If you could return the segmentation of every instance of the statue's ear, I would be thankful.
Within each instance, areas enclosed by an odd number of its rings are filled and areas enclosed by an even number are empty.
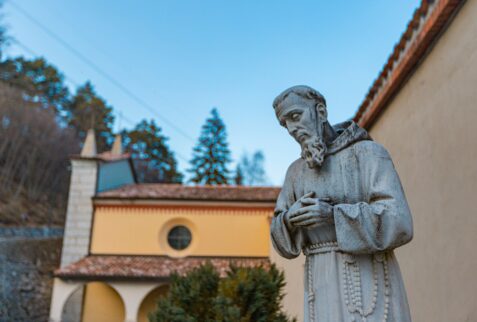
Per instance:
[[[316,106],[316,112],[320,119],[323,120],[327,120],[327,111],[326,106],[322,103],[317,103]]]

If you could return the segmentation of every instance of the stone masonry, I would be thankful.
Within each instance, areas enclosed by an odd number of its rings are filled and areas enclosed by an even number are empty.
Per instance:
[[[72,168],[65,227],[61,260],[61,267],[63,267],[77,261],[88,254],[93,212],[92,197],[95,195],[97,183],[97,162],[94,158],[83,157],[81,158],[72,160]],[[62,320],[67,321],[75,321],[80,315],[82,305],[83,291],[82,288],[76,295],[70,299],[68,308],[63,315]],[[58,285],[54,283],[53,290],[53,295],[57,290]]]
[[[92,222],[93,207],[91,198],[94,196],[96,187],[97,169],[97,165],[96,160],[88,159],[72,160],[72,171],[68,204],[61,262],[61,267],[76,261],[88,254],[90,233]]]
[[[12,237],[4,238],[0,237],[0,322],[44,322],[48,321],[49,306],[52,289],[52,275],[54,270],[58,267],[61,248],[61,238],[39,237]]]

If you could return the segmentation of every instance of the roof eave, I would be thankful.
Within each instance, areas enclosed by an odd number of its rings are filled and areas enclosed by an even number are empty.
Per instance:
[[[395,47],[387,62],[384,66],[378,77],[374,82],[355,115],[353,120],[364,128],[369,129],[399,90],[403,86],[423,60],[436,42],[440,37],[465,2],[465,0],[447,0],[433,1],[423,0],[420,7],[415,11],[414,15],[402,37]],[[420,21],[425,14],[424,21]]]
[[[94,206],[179,206],[201,206],[205,207],[210,206],[238,207],[243,208],[274,208],[275,206],[276,200],[244,200],[240,199],[232,200],[208,199],[170,199],[148,198],[126,197],[100,197],[96,196],[92,198]]]

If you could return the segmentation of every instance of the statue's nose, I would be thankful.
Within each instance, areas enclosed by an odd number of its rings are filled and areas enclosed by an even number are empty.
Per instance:
[[[296,135],[298,129],[297,126],[289,122],[287,122],[287,128],[289,133],[294,136],[295,135]]]
[[[295,136],[298,130],[298,126],[297,128],[295,125],[291,125],[287,127],[288,131],[288,133],[289,133],[293,136]]]

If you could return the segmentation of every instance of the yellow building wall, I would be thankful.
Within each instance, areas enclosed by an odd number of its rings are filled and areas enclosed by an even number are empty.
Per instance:
[[[94,217],[94,223],[90,250],[92,254],[166,255],[173,256],[238,256],[265,257],[269,256],[270,243],[269,238],[269,217],[273,212],[272,208],[263,209],[204,207],[125,206],[96,206]],[[167,232],[176,225],[185,225],[192,231],[192,244],[184,250],[179,252],[170,248],[167,242]]]
[[[86,285],[85,290],[83,309],[82,320],[84,322],[123,322],[125,318],[125,311],[123,302],[118,293],[112,288],[106,284],[101,282],[93,282]]]

